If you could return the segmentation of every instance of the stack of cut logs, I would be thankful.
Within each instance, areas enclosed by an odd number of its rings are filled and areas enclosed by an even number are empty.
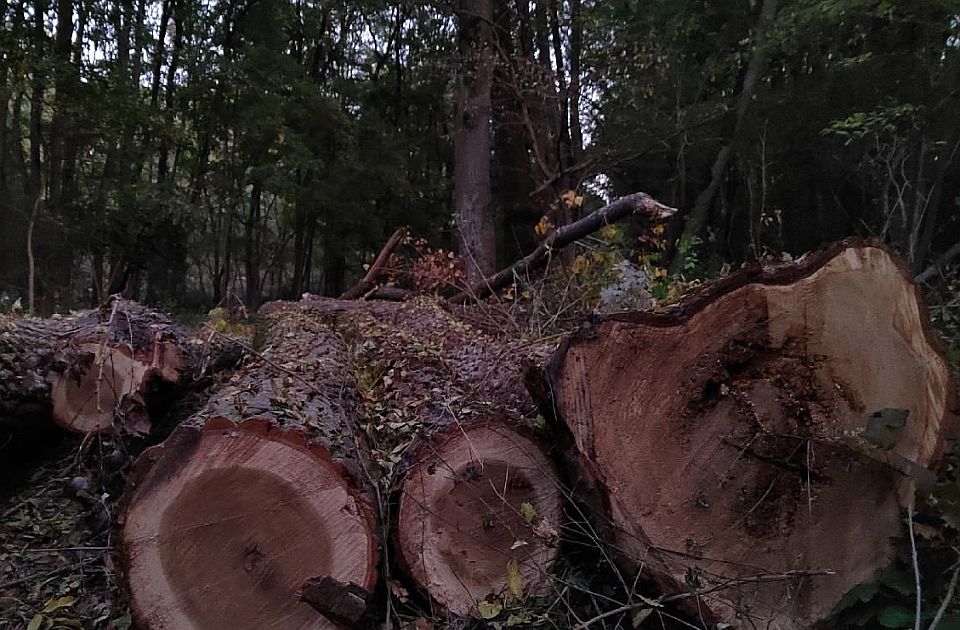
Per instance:
[[[594,526],[626,573],[639,574],[666,596],[686,601],[701,623],[806,629],[825,619],[844,593],[889,563],[915,484],[936,465],[953,425],[954,383],[934,340],[921,299],[900,261],[875,244],[847,242],[776,268],[751,267],[703,288],[663,313],[636,312],[593,318],[556,347],[484,334],[442,305],[423,299],[400,303],[312,298],[264,306],[247,360],[198,412],[141,455],[128,482],[118,522],[117,561],[138,627],[156,629],[365,627],[383,609],[385,575],[400,575],[420,596],[450,617],[482,617],[483,602],[561,592],[550,573],[563,547],[565,503],[572,495],[593,509]],[[167,319],[131,303],[116,299],[99,311],[58,321],[0,320],[0,416],[11,418],[46,409],[58,424],[82,432],[148,433],[152,401],[191,373],[190,343]]]

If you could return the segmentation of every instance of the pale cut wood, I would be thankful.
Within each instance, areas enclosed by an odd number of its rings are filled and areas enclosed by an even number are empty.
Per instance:
[[[891,538],[901,533],[901,508],[912,500],[913,481],[893,461],[924,467],[935,464],[953,427],[954,383],[932,335],[926,312],[904,264],[877,245],[854,242],[836,245],[792,265],[770,269],[752,268],[719,282],[665,314],[636,313],[601,317],[569,339],[552,359],[548,373],[553,409],[571,431],[575,452],[610,521],[610,537],[630,565],[641,567],[667,593],[714,589],[692,604],[705,623],[752,623],[762,627],[807,628],[826,618],[845,590],[867,581],[892,558]],[[910,411],[891,452],[875,449],[864,436],[871,413],[890,408]],[[755,575],[792,573],[792,580],[749,581]],[[836,571],[834,576],[801,577],[826,570]],[[729,580],[734,586],[715,590]]]
[[[113,432],[140,435],[148,433],[151,427],[149,398],[160,389],[171,387],[187,379],[191,368],[190,350],[185,334],[164,315],[131,301],[114,296],[98,310],[87,313],[77,318],[76,327],[57,344],[53,367],[45,376],[51,385],[52,418],[57,424],[70,430],[85,433]]]
[[[363,593],[365,603],[376,584],[379,541],[376,504],[364,472],[363,448],[356,435],[357,393],[342,342],[327,326],[301,313],[280,313],[260,321],[264,346],[198,414],[177,428],[167,441],[141,455],[124,495],[118,535],[118,561],[136,621],[147,629],[342,628],[345,620],[324,616],[311,604],[299,600],[306,581],[327,578]]]

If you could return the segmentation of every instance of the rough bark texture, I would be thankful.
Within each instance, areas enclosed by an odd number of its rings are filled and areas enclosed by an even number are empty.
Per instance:
[[[495,224],[491,206],[490,151],[490,131],[492,84],[496,57],[493,45],[491,0],[459,0],[457,10],[460,65],[455,92],[456,110],[454,132],[454,194],[461,255],[466,262],[468,279],[473,283],[496,269],[496,253]]]
[[[900,533],[902,505],[911,500],[914,480],[901,472],[919,473],[937,460],[953,418],[954,383],[932,337],[924,307],[903,263],[878,246],[849,242],[812,255],[789,267],[747,270],[723,280],[664,314],[637,313],[602,317],[567,340],[550,361],[546,391],[553,392],[552,408],[570,430],[580,465],[604,505],[612,539],[630,563],[640,563],[666,594],[699,590],[694,607],[707,623],[747,619],[758,627],[805,628],[826,617],[847,589],[866,581],[892,558],[890,539]],[[909,410],[905,426],[881,428],[890,414],[871,415],[886,409]],[[810,576],[829,569],[836,575]],[[768,579],[789,572],[791,579]],[[874,446],[887,441],[888,450]]]
[[[546,594],[552,585],[549,572],[557,553],[554,538],[562,520],[562,497],[556,472],[542,440],[531,427],[537,410],[523,384],[524,361],[546,357],[541,345],[502,341],[484,334],[426,299],[401,304],[309,299],[299,303],[267,305],[265,309],[299,309],[324,315],[353,347],[353,363],[367,412],[362,426],[374,448],[372,459],[379,465],[382,487],[393,489],[396,503],[391,524],[396,563],[416,587],[452,616],[478,615],[477,603],[488,598],[509,597],[508,577],[517,574],[526,595]]]
[[[50,418],[63,427],[84,433],[119,430],[123,433],[145,433],[150,429],[149,406],[163,398],[155,395],[166,386],[180,382],[188,375],[190,350],[185,337],[166,317],[129,301],[114,299],[99,310],[67,317],[46,319],[6,317],[0,320],[0,416],[8,424],[24,419],[32,421]]]
[[[320,319],[297,311],[268,315],[260,322],[263,349],[212,398],[205,409],[180,426],[163,444],[143,452],[128,485],[119,517],[118,560],[138,626],[152,629],[224,628],[335,628],[353,624],[366,606],[357,611],[357,597],[366,602],[377,581],[378,536],[377,507],[365,470],[363,443],[357,439],[359,403],[346,349],[338,336]],[[342,597],[344,602],[329,601],[325,615],[311,599],[321,582],[330,598]]]

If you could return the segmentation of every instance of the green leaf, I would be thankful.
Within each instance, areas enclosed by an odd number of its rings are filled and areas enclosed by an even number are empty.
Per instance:
[[[855,606],[856,604],[869,602],[878,593],[880,586],[876,580],[871,582],[860,584],[847,591],[835,607],[834,614]]]
[[[915,618],[915,611],[902,606],[890,606],[882,609],[878,617],[878,621],[882,627],[897,629],[909,628],[913,626]]]
[[[886,450],[894,449],[899,440],[906,423],[909,411],[901,409],[885,408],[870,415],[868,419],[868,425],[862,437],[877,446]]]
[[[497,601],[492,602],[486,601],[482,601],[477,604],[477,609],[482,619],[488,620],[496,618],[502,611],[503,607],[501,603]]]
[[[41,614],[36,614],[31,620],[28,625],[26,630],[40,630],[46,618]]]
[[[76,603],[77,598],[73,596],[65,596],[60,598],[54,599],[47,602],[41,611],[41,613],[49,613],[64,608],[72,607]]]
[[[114,630],[129,630],[132,624],[132,619],[130,614],[126,614],[114,620],[113,625]]]
[[[536,519],[537,515],[536,509],[533,506],[533,505],[527,502],[523,502],[520,506],[520,514],[524,519],[526,523],[531,524]]]
[[[932,497],[944,521],[951,527],[960,531],[960,482],[948,483],[935,486],[932,492]]]
[[[880,582],[884,585],[896,591],[900,594],[906,596],[912,595],[915,591],[915,579],[913,575],[903,571],[899,571],[892,568],[887,568],[880,572],[878,577]]]
[[[507,619],[505,626],[510,627],[518,626],[518,625],[530,623],[531,621],[531,616],[527,613],[523,613],[521,614],[511,613]]]

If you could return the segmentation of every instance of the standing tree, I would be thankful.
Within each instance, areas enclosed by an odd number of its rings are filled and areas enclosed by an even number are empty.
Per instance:
[[[491,210],[490,161],[491,142],[490,137],[491,96],[495,58],[492,39],[492,0],[461,0],[457,10],[460,71],[457,79],[455,97],[456,104],[454,142],[454,192],[461,253],[466,260],[468,280],[472,283],[493,272],[496,264],[494,219]]]

